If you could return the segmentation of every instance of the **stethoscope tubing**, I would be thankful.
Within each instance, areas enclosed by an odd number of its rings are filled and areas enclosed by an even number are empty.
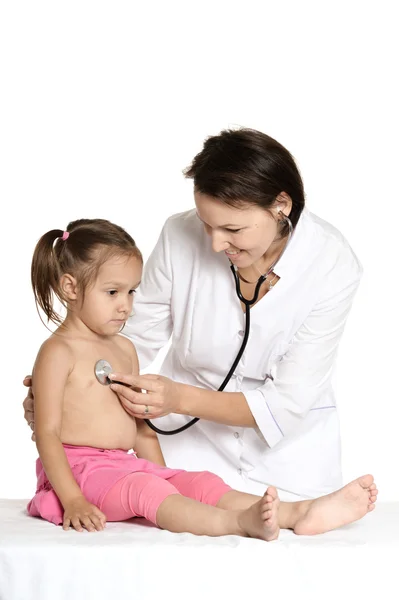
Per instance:
[[[221,385],[217,391],[223,391],[230,380],[245,350],[248,341],[250,329],[250,308],[257,302],[259,295],[261,286],[285,253],[291,239],[293,231],[293,227],[290,218],[284,215],[284,218],[288,224],[289,228],[289,232],[288,239],[283,251],[277,259],[269,268],[266,274],[260,276],[257,282],[253,296],[251,300],[246,299],[242,294],[236,266],[232,264],[230,265],[235,281],[236,292],[239,299],[245,306],[245,329],[242,343],[238,353],[229,371]],[[148,426],[155,432],[161,435],[175,435],[188,429],[200,420],[200,417],[195,417],[184,425],[174,430],[162,430],[157,427],[148,419],[144,419]]]
[[[234,276],[236,292],[239,299],[245,306],[245,329],[242,344],[232,365],[224,380],[217,391],[223,391],[230,380],[246,348],[249,336],[250,328],[250,308],[257,302],[259,295],[261,286],[285,253],[293,233],[293,227],[290,219],[286,215],[284,217],[289,226],[289,232],[288,239],[283,251],[276,261],[270,266],[267,272],[258,279],[252,299],[248,300],[242,294],[236,266],[232,264],[230,267]],[[200,417],[196,417],[180,427],[172,430],[163,430],[157,427],[148,419],[143,419],[151,429],[158,434],[167,436],[170,435],[175,435],[183,432],[199,421]]]
[[[221,385],[217,391],[223,391],[230,380],[245,350],[248,341],[250,328],[250,305],[247,301],[246,305],[245,316],[246,319],[245,324],[245,330],[243,340],[239,351],[229,371]],[[163,435],[174,435],[183,432],[200,420],[200,417],[195,417],[184,425],[174,430],[162,430],[157,427],[148,419],[143,419],[151,429],[157,433]]]

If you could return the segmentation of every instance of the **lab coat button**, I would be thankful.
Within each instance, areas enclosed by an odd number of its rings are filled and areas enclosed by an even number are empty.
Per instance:
[[[238,439],[240,437],[238,432],[235,432],[234,435],[235,438]]]
[[[242,469],[240,468],[238,468],[237,471],[240,476],[242,473]]]
[[[241,337],[244,336],[244,331],[242,330],[241,329],[238,333]]]

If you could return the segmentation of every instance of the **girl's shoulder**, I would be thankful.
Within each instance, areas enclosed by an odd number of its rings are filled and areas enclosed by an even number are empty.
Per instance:
[[[121,332],[115,336],[114,340],[118,347],[125,352],[129,354],[129,353],[134,355],[136,352],[135,347],[131,339],[124,335],[122,329],[122,332]]]
[[[73,353],[71,341],[66,337],[55,334],[53,334],[44,341],[41,346],[39,352],[54,352],[66,354],[71,354]]]
[[[47,368],[54,369],[66,370],[68,371],[72,369],[74,362],[74,354],[73,349],[67,339],[53,334],[43,342],[38,352],[35,363],[34,370]]]

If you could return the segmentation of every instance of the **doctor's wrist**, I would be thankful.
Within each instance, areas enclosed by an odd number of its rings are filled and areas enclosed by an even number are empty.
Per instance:
[[[197,416],[191,411],[195,410],[196,403],[196,399],[198,395],[199,388],[187,384],[179,383],[178,382],[176,390],[176,413],[184,415]]]

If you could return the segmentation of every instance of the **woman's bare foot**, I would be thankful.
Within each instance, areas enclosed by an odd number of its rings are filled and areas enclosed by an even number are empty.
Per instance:
[[[246,510],[242,511],[239,515],[238,519],[239,525],[243,532],[250,537],[261,539],[268,541],[277,540],[280,530],[278,522],[278,512],[280,501],[275,487],[269,486],[263,497],[255,504]]]
[[[296,534],[303,535],[313,535],[323,533],[340,527],[360,519],[375,508],[378,491],[372,475],[366,475],[353,481],[339,490],[328,495],[312,500],[303,502],[300,508],[300,515],[293,529]]]

